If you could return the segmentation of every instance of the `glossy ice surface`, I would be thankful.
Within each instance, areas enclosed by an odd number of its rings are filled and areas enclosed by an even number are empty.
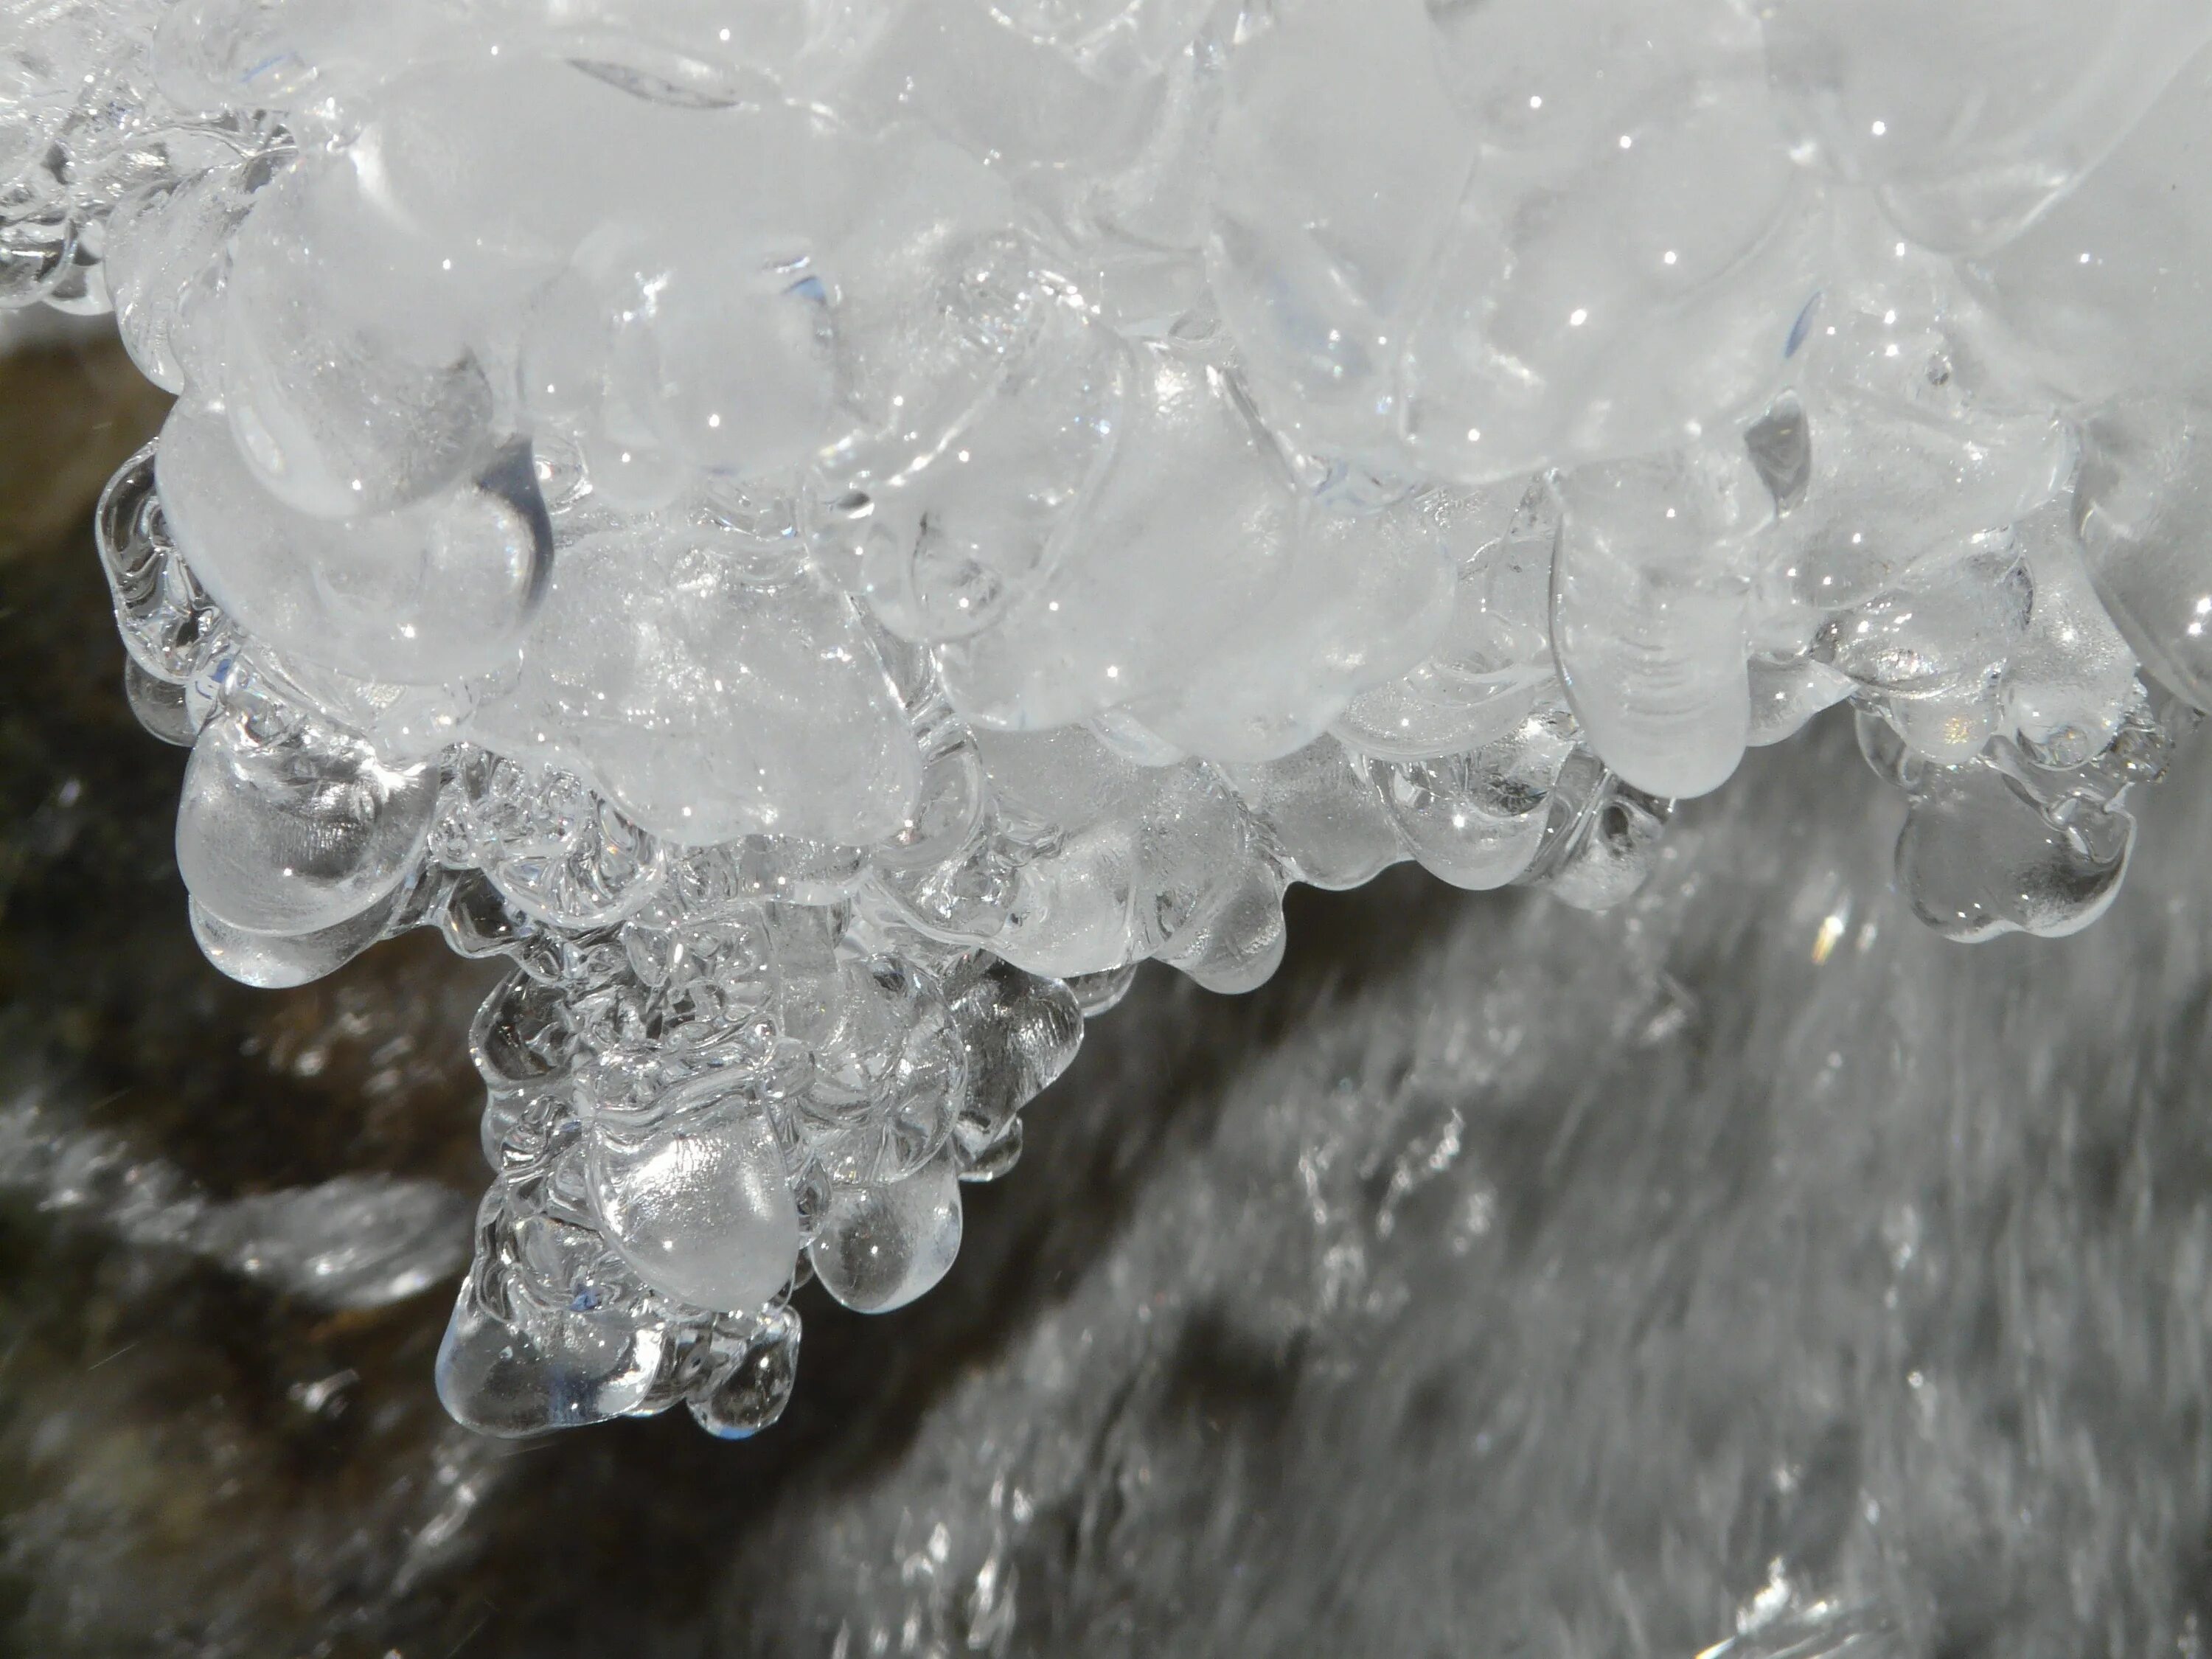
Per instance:
[[[1463,888],[1537,884],[1584,908],[1627,898],[1656,858],[1671,801],[1720,788],[1746,754],[1849,700],[1867,759],[1910,799],[1895,866],[1911,909],[1954,939],[2076,931],[2112,902],[2136,838],[2127,801],[2207,701],[2208,559],[2197,538],[2212,336],[2202,325],[2212,15],[2176,0],[1982,0],[1938,7],[1810,0],[1307,0],[993,4],[985,0],[398,0],[376,12],[329,0],[0,0],[0,302],[103,312],[175,409],[103,501],[100,543],[142,720],[192,750],[176,846],[208,955],[248,983],[295,986],[407,927],[513,965],[476,1028],[493,1184],[440,1376],[457,1416],[505,1434],[687,1404],[718,1434],[773,1421],[797,1351],[787,1288],[809,1273],[855,1309],[897,1307],[946,1273],[961,1241],[960,1184],[1003,1174],[1021,1149],[1019,1113],[1148,957],[1221,991],[1257,986],[1282,957],[1285,884],[1353,885],[1407,858]]]

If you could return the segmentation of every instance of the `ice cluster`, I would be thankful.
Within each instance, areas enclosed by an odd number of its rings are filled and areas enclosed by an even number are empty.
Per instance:
[[[1669,811],[1831,705],[1854,705],[1868,761],[1910,796],[1898,884],[1922,919],[1957,939],[2078,929],[2113,897],[2135,834],[2124,799],[2211,699],[2212,9],[2201,0],[0,0],[0,304],[106,312],[174,412],[108,487],[98,526],[141,719],[191,752],[176,836],[197,937],[217,966],[253,985],[296,985],[410,927],[513,965],[475,1028],[492,1185],[438,1370],[462,1420],[503,1434],[687,1407],[725,1436],[773,1422],[792,1386],[805,1279],[857,1310],[900,1307],[945,1273],[961,1242],[961,1186],[1010,1167],[1030,1100],[1148,957],[1222,991],[1256,986],[1281,957],[1285,885],[1353,886],[1405,858],[1468,889],[1526,884],[1599,908],[1635,890]]]

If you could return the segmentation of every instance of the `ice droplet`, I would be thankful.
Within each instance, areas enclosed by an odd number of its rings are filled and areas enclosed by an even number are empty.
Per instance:
[[[208,723],[194,744],[179,809],[176,842],[179,867],[193,896],[210,915],[237,928],[273,934],[309,934],[347,922],[394,891],[420,856],[435,802],[437,781],[434,767],[388,768],[366,744],[314,719],[266,708],[226,713]]]
[[[959,1188],[951,1159],[940,1158],[910,1177],[895,1183],[842,1188],[834,1194],[819,1235],[807,1250],[822,1285],[838,1301],[859,1312],[880,1313],[895,1310],[927,1292],[949,1271],[960,1247],[963,1221]]]
[[[588,1138],[588,1164],[594,1209],[610,1242],[650,1285],[699,1307],[730,1312],[749,1311],[766,1302],[787,1279],[799,1245],[797,1218],[773,1128],[757,1099],[738,1083],[710,1072],[668,1091],[636,1124],[603,1114]]]

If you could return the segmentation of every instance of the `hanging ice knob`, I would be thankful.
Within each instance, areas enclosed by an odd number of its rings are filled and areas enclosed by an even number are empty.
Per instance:
[[[593,1209],[606,1238],[647,1284],[666,1296],[714,1311],[744,1314],[766,1304],[784,1285],[799,1243],[799,1219],[775,1133],[763,1106],[737,1081],[710,1070],[672,1088],[633,1124],[617,1111],[602,1115],[586,1131],[586,1165]]]
[[[1869,762],[1910,800],[1896,866],[1905,904],[1954,938],[2071,932],[2112,902],[2136,834],[2127,803],[2212,696],[2205,433],[2212,423],[2212,8],[2188,0],[0,0],[0,304],[104,311],[175,411],[102,500],[99,534],[140,719],[191,752],[176,842],[196,937],[223,970],[264,987],[303,983],[404,927],[512,965],[474,1030],[493,1182],[438,1375],[457,1416],[503,1435],[686,1406],[718,1436],[765,1428],[793,1385],[805,1279],[859,1310],[895,1310],[952,1267],[964,1225],[959,1185],[1004,1174],[1023,1147],[1022,1113],[1148,957],[1222,991],[1258,985],[1282,958],[1285,885],[1354,886],[1407,858],[1467,889],[1524,884],[1588,908],[1622,901],[1649,871],[1674,799],[1722,787],[1744,754],[1848,702]]]

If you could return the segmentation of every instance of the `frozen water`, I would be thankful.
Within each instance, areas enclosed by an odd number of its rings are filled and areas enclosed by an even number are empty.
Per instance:
[[[437,795],[437,776],[425,766],[387,768],[367,744],[318,720],[238,708],[209,721],[195,742],[178,816],[177,861],[197,899],[214,917],[264,933],[307,933],[344,922],[393,891],[408,876],[422,853]]]
[[[648,1284],[672,1297],[711,1310],[745,1313],[768,1301],[787,1279],[799,1238],[797,1215],[771,1124],[759,1103],[711,1070],[654,1102],[645,1122],[632,1125],[622,1113],[606,1113],[586,1133],[588,1176],[593,1208],[605,1237]]]
[[[1894,868],[1906,908],[1948,936],[2073,933],[2112,902],[2136,839],[2130,799],[2212,696],[2203,520],[2209,21],[2193,2],[1723,0],[397,0],[376,11],[313,0],[15,0],[0,7],[0,306],[113,313],[134,361],[178,398],[163,434],[110,485],[99,534],[141,721],[193,750],[176,836],[196,938],[235,978],[295,986],[412,927],[514,965],[475,1032],[494,1184],[440,1376],[459,1415],[505,1434],[687,1404],[717,1434],[750,1433],[781,1410],[798,1347],[787,1292],[810,1272],[854,1307],[892,1308],[937,1281],[959,1244],[959,1182],[995,1179],[1020,1152],[1021,1112],[1145,957],[1219,991],[1255,987],[1283,957],[1285,885],[1354,886],[1406,859],[1465,889],[1534,884],[1583,908],[1624,902],[1658,861],[1669,811],[1844,701],[1907,811]]]
[[[841,1187],[830,1201],[807,1253],[822,1285],[840,1302],[859,1312],[882,1313],[903,1306],[934,1286],[954,1263],[962,1236],[963,1215],[957,1172],[950,1158],[939,1159],[908,1178],[889,1185],[866,1184]]]
[[[2127,0],[2112,6],[2081,5],[2070,0],[1978,0],[1937,8],[1898,0],[1767,0],[1758,9],[1765,24],[1770,62],[1797,131],[1838,174],[1872,187],[1900,228],[1921,244],[1948,252],[1972,252],[2008,241],[2087,173],[2128,134],[2146,106],[2212,37],[2212,19],[2192,0]]]

